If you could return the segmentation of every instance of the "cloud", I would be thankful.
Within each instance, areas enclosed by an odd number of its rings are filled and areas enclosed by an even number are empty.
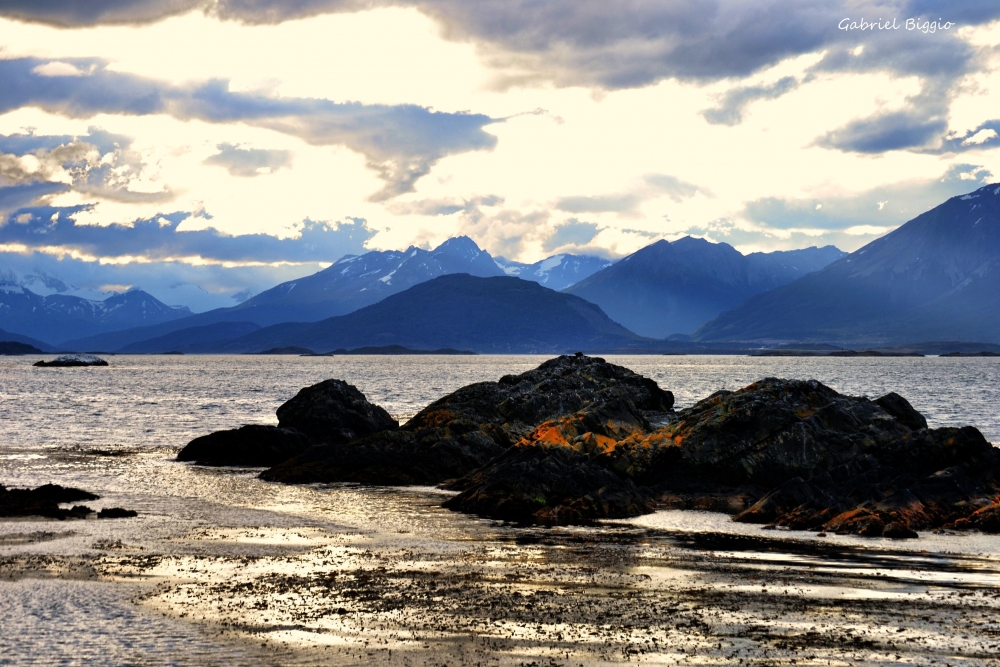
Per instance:
[[[4,222],[7,213],[38,202],[49,195],[67,191],[69,187],[64,184],[43,182],[35,182],[0,188],[0,223]],[[3,234],[3,228],[0,226],[0,238]]]
[[[24,193],[35,191],[38,195],[33,199],[24,199],[0,207],[0,212],[39,203],[45,196],[72,190],[85,196],[130,203],[157,203],[170,201],[174,194],[168,190],[142,191],[131,188],[141,177],[144,166],[142,156],[129,149],[130,139],[91,128],[89,134],[81,137],[40,137],[30,134],[0,136],[0,186],[34,184],[34,188],[21,188]]]
[[[614,194],[562,197],[555,202],[555,209],[570,213],[605,213],[634,214],[643,202],[663,196],[667,196],[676,203],[692,197],[699,192],[711,197],[711,193],[703,188],[681,180],[675,176],[662,174],[649,174],[644,176],[641,183],[626,192]]]
[[[208,7],[210,3],[203,0],[88,0],[81,2],[70,0],[4,0],[0,14],[15,19],[45,23],[65,27],[104,24],[128,24],[148,22],[195,9]]]
[[[988,182],[993,177],[990,172],[976,165],[960,164],[951,166],[941,178],[909,180],[878,187],[859,193],[834,194],[806,199],[768,197],[746,203],[742,216],[748,220],[774,230],[822,230],[840,231],[853,235],[864,233],[879,234],[872,230],[880,229],[884,233],[951,198],[968,192]]]
[[[586,85],[612,89],[642,86],[669,78],[702,82],[744,77],[799,55],[827,51],[833,61],[859,44],[886,43],[887,33],[839,31],[838,24],[844,17],[869,18],[943,17],[964,26],[985,24],[1000,17],[1000,6],[987,0],[959,3],[927,0],[875,2],[840,0],[804,3],[681,0],[669,3],[652,0],[630,0],[624,5],[603,0],[511,0],[500,3],[483,3],[461,0],[165,0],[7,0],[0,9],[0,15],[63,26],[147,22],[197,9],[222,19],[252,24],[271,24],[329,13],[354,12],[389,6],[413,7],[440,22],[447,39],[477,43],[491,65],[521,72],[508,80],[543,80],[562,86]],[[901,34],[880,53],[881,67],[917,69],[926,73],[963,57],[951,35],[940,41]],[[909,50],[907,55],[893,57],[895,50]]]
[[[51,276],[76,289],[71,292],[87,298],[101,298],[101,293],[109,290],[122,291],[132,288],[143,289],[168,305],[186,305],[195,312],[236,305],[241,299],[237,297],[241,292],[255,294],[280,283],[314,273],[324,267],[315,263],[224,267],[216,264],[196,265],[180,262],[162,262],[117,264],[38,252],[0,252],[0,274],[11,270],[21,277],[32,275]]]
[[[139,257],[144,261],[165,260],[196,257],[217,262],[235,263],[332,262],[346,254],[358,254],[365,251],[364,245],[374,234],[363,219],[350,219],[336,223],[304,221],[296,237],[280,239],[267,234],[227,235],[214,229],[180,230],[180,224],[193,219],[187,212],[162,216],[154,220],[137,220],[131,225],[114,224],[106,226],[76,224],[71,216],[83,207],[57,209],[43,208],[22,211],[31,215],[27,222],[0,226],[0,244],[22,245],[28,248],[46,248],[100,258]]]
[[[749,86],[733,88],[722,95],[718,106],[702,112],[703,117],[711,124],[734,126],[744,121],[747,109],[752,102],[765,99],[775,99],[795,89],[799,83],[794,77],[788,76],[768,85]]]
[[[214,80],[179,87],[133,75],[114,72],[99,60],[76,59],[72,65],[92,72],[86,76],[60,77],[40,76],[34,70],[45,62],[29,58],[0,61],[0,80],[4,80],[4,94],[0,99],[0,113],[27,106],[37,106],[51,112],[74,118],[88,118],[100,113],[137,115],[164,114],[183,120],[196,119],[213,123],[242,122],[297,137],[313,145],[343,145],[364,155],[368,164],[385,182],[385,187],[370,198],[375,201],[383,201],[413,190],[415,182],[443,157],[472,150],[490,150],[496,145],[496,137],[482,130],[496,120],[482,114],[437,112],[415,105],[366,105],[358,103],[338,103],[323,99],[266,97],[258,94],[230,92],[228,81]]]
[[[291,152],[286,150],[247,149],[231,144],[223,143],[217,146],[220,152],[206,159],[205,163],[226,168],[232,175],[242,177],[252,177],[271,173],[291,164]]]
[[[832,131],[816,141],[817,145],[829,148],[868,154],[927,146],[944,134],[947,128],[947,121],[940,117],[928,117],[924,114],[914,110],[904,110],[879,114],[868,118],[856,120],[841,128]]]
[[[575,196],[560,198],[555,205],[558,210],[571,213],[632,212],[644,200],[636,194],[626,193],[625,194],[588,196]]]
[[[571,219],[565,223],[556,226],[551,234],[541,245],[547,253],[566,246],[585,246],[593,240],[599,232],[597,223],[582,222],[575,219]]]
[[[465,200],[447,199],[424,199],[409,201],[399,201],[388,204],[387,208],[392,214],[399,215],[447,216],[462,212],[478,214],[480,206],[493,207],[504,203],[503,198],[493,195],[488,195]]]

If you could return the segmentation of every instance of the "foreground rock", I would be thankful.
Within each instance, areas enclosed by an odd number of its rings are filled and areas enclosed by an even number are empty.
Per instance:
[[[41,360],[33,364],[33,366],[40,367],[77,367],[100,366],[108,366],[108,362],[95,355],[87,354],[70,354],[57,357],[50,361]]]
[[[654,506],[708,509],[734,513],[739,521],[876,536],[912,537],[915,530],[958,524],[987,529],[993,520],[988,510],[1000,489],[1000,455],[974,427],[927,429],[925,419],[901,397],[892,393],[875,401],[844,396],[815,381],[792,381],[769,378],[735,392],[720,392],[679,413],[676,420],[657,429],[621,428],[616,420],[587,412],[540,425],[501,458],[452,485],[463,492],[446,503],[449,508],[501,518],[528,521],[565,522],[638,514]]]
[[[247,425],[236,429],[219,431],[194,439],[178,453],[177,460],[209,466],[248,466],[257,467],[272,466],[307,450],[312,444],[308,436],[296,430],[266,425]]]
[[[341,380],[328,380],[300,390],[297,395],[278,408],[279,426],[261,425],[249,425],[236,429],[217,432],[197,438],[180,451],[176,459],[211,466],[273,466],[300,454],[316,444],[347,443],[377,432],[395,430],[399,425],[384,409],[369,402],[357,388]]]
[[[60,508],[58,505],[80,501],[97,500],[99,496],[80,489],[48,484],[32,489],[9,489],[0,484],[0,517],[14,517],[37,516],[59,519],[83,518],[94,512],[90,508],[80,505],[67,509]]]
[[[351,443],[343,442],[312,449],[260,475],[264,479],[289,483],[350,482],[377,484],[436,484],[463,476],[495,459],[546,420],[580,411],[612,413],[629,432],[651,430],[651,421],[668,419],[673,406],[673,394],[659,388],[655,382],[602,359],[578,355],[555,358],[524,374],[505,376],[498,381],[471,384],[432,403],[396,431],[383,432]]]

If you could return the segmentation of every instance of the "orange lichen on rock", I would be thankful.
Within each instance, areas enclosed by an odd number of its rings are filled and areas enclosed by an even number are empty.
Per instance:
[[[455,419],[455,415],[452,411],[445,409],[437,409],[421,416],[421,426],[429,428],[436,427],[442,427],[446,426]]]

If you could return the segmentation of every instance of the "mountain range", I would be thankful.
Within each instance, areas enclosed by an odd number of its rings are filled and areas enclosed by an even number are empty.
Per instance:
[[[505,270],[532,267],[523,278],[537,282],[557,276],[563,283],[575,274],[582,276],[607,264],[607,260],[586,256],[561,255],[532,265],[516,265],[498,261],[465,235],[446,241],[431,251],[411,246],[404,251],[371,251],[361,255],[343,257],[327,268],[309,276],[283,283],[250,298],[236,306],[212,310],[172,322],[65,341],[64,345],[74,349],[103,350],[121,350],[137,343],[185,329],[199,328],[199,335],[209,335],[205,327],[225,322],[249,323],[262,327],[284,322],[312,322],[352,312],[426,281],[444,275],[463,273],[479,277],[498,277],[506,275]]]
[[[863,344],[941,340],[1000,342],[1000,184],[993,184],[949,200],[821,270],[766,293],[759,294],[703,325],[694,336],[699,341],[821,341]]]
[[[536,283],[509,276],[484,278],[463,274],[448,274],[416,285],[405,291],[348,314],[310,323],[299,322],[278,324],[226,341],[192,343],[174,340],[133,344],[129,351],[162,351],[243,353],[295,346],[321,351],[368,346],[400,345],[412,349],[452,348],[487,353],[552,353],[569,351],[631,348],[644,349],[656,342],[638,336],[610,319],[597,306],[578,297],[554,291]],[[206,335],[206,327],[197,333]]]
[[[673,242],[662,240],[645,247],[570,287],[566,291],[598,305],[614,320],[640,335],[662,339],[672,334],[691,334],[701,325],[756,294],[776,288],[822,268],[847,254],[832,246],[744,255],[726,243],[715,243],[692,237],[685,237]]]
[[[495,257],[496,264],[501,267],[505,274],[536,282],[553,290],[562,290],[586,278],[595,273],[612,265],[614,261],[594,256],[579,256],[567,254],[560,254],[529,264],[511,261],[501,257]]]
[[[142,290],[134,290],[122,293],[112,293],[104,299],[91,299],[60,292],[40,295],[18,282],[9,274],[5,274],[0,285],[0,323],[21,335],[45,341],[60,341],[70,337],[94,334],[146,325],[155,325],[184,318],[192,314],[187,308],[168,306]]]

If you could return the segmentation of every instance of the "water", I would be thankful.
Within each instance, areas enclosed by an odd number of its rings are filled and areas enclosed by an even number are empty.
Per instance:
[[[275,408],[303,387],[333,377],[348,380],[402,421],[433,400],[464,385],[535,368],[546,356],[275,357],[257,356],[113,356],[108,368],[44,369],[31,367],[34,357],[0,357],[0,484],[31,487],[50,482],[87,489],[103,496],[90,507],[120,506],[138,510],[138,519],[115,521],[4,521],[0,531],[0,664],[100,664],[102,657],[129,664],[285,664],[309,661],[246,641],[248,634],[285,646],[331,639],[350,661],[358,634],[344,620],[307,622],[300,619],[268,630],[218,635],[223,612],[213,609],[205,592],[242,573],[231,569],[231,559],[253,557],[269,571],[321,571],[334,553],[345,562],[398,558],[411,571],[427,560],[453,569],[465,562],[517,569],[543,554],[546,564],[571,556],[572,566],[588,572],[594,552],[574,550],[580,540],[641,560],[648,551],[652,562],[629,573],[652,572],[652,582],[675,581],[678,555],[714,549],[730,568],[758,568],[761,553],[772,553],[764,567],[834,569],[836,577],[860,577],[866,582],[846,590],[830,583],[810,588],[817,595],[871,596],[874,582],[891,576],[895,587],[878,595],[935,594],[926,585],[996,587],[1000,578],[1000,539],[988,536],[928,535],[904,547],[887,541],[833,536],[825,543],[852,553],[847,566],[826,552],[796,557],[793,547],[760,546],[759,528],[730,523],[725,516],[665,511],[601,529],[523,530],[441,510],[439,492],[427,489],[370,489],[348,486],[290,487],[260,482],[255,471],[201,468],[172,461],[176,451],[195,436],[248,423],[276,423]],[[819,380],[843,393],[874,397],[896,390],[928,418],[931,427],[976,425],[992,443],[1000,443],[1000,358],[853,358],[614,356],[607,359],[654,379],[685,407],[719,389],[735,389],[767,376]],[[226,599],[247,602],[240,618],[255,617],[261,601],[243,590],[225,590]],[[698,570],[706,585],[715,586],[728,575]],[[791,545],[802,536],[771,534],[768,538]],[[728,535],[733,544],[721,545],[699,535]],[[484,630],[467,619],[458,624],[479,637]],[[900,563],[886,564],[886,553],[901,550]],[[274,610],[260,620],[271,624],[281,614]],[[404,650],[398,638],[384,644]]]

